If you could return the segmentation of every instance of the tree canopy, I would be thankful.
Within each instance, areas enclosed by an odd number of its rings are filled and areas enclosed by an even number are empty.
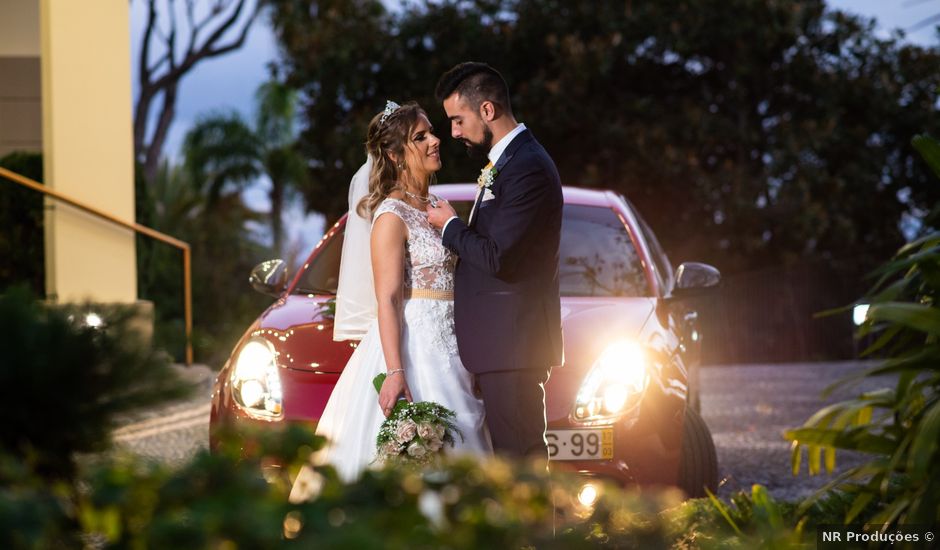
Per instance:
[[[378,0],[273,0],[272,20],[283,52],[278,64],[301,94],[304,119],[301,147],[310,165],[310,181],[304,191],[308,206],[334,219],[346,210],[347,182],[364,159],[363,141],[368,120],[389,100],[416,100],[425,107],[438,134],[443,137],[441,182],[472,180],[480,168],[449,135],[449,125],[432,91],[439,75],[464,60],[486,61],[501,71],[509,83],[515,117],[526,124],[555,159],[565,185],[608,188],[624,193],[648,219],[675,262],[699,259],[733,272],[810,259],[868,269],[904,242],[903,222],[916,231],[918,219],[940,196],[910,144],[910,137],[923,131],[939,133],[935,104],[940,77],[940,54],[893,37],[879,38],[871,21],[827,9],[823,0],[637,0],[577,3],[560,0],[454,0],[413,2],[392,13]]]

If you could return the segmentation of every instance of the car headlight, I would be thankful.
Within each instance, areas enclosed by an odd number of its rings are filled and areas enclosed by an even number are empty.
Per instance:
[[[610,344],[599,357],[582,383],[576,398],[574,416],[577,421],[595,420],[617,416],[631,407],[649,383],[648,362],[646,354],[641,346],[633,342],[624,341]]]
[[[280,377],[276,360],[276,352],[271,344],[264,338],[256,337],[250,339],[239,351],[231,374],[232,392],[237,404],[254,417],[273,418],[280,417],[283,413],[282,403],[283,399]]]

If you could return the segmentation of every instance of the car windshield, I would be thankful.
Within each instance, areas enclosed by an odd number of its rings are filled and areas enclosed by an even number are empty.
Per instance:
[[[297,284],[293,290],[293,294],[335,294],[337,289],[341,254],[344,237],[344,232],[338,229],[331,238],[321,242],[322,248],[316,256],[309,264],[303,272]]]
[[[615,211],[607,207],[565,204],[560,252],[560,288],[562,296],[647,296],[649,292],[645,273],[627,229]]]
[[[563,228],[560,249],[560,288],[562,296],[582,297],[601,296],[647,296],[649,292],[645,274],[635,248],[627,230],[615,211],[607,207],[566,204],[564,208]],[[336,294],[343,237],[343,232],[337,231],[332,238],[322,243],[322,249],[306,269],[294,289],[295,294]],[[463,219],[468,217],[471,205],[470,201],[453,201],[452,204]]]

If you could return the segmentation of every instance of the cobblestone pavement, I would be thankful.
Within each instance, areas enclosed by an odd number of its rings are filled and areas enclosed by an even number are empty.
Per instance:
[[[144,457],[176,464],[182,463],[190,458],[199,450],[208,447],[209,405],[211,387],[216,373],[204,365],[194,365],[190,367],[180,366],[176,367],[184,378],[195,386],[195,394],[188,400],[172,404],[150,411],[119,428],[113,434],[115,445],[121,450],[127,450]]]
[[[701,370],[703,416],[711,429],[718,453],[720,479],[724,480],[719,493],[724,496],[738,490],[749,490],[753,483],[762,483],[779,499],[795,499],[809,494],[829,480],[829,476],[809,476],[804,470],[796,477],[791,474],[789,443],[781,436],[786,429],[799,426],[824,404],[846,398],[863,391],[887,386],[891,380],[884,379],[866,382],[850,391],[842,391],[823,401],[820,392],[831,383],[865,366],[859,362],[722,366],[706,367]],[[191,400],[170,405],[153,411],[115,431],[115,441],[119,447],[147,457],[172,463],[184,462],[200,449],[206,448],[208,436],[209,394],[215,373],[205,366],[178,367],[197,388],[197,393]],[[859,457],[839,453],[836,464],[841,468],[858,462]]]

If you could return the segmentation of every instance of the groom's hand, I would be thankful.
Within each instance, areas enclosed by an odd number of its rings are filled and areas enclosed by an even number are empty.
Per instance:
[[[455,211],[448,201],[442,199],[436,202],[436,206],[429,205],[426,207],[429,223],[440,231],[450,219],[456,216],[456,212]]]
[[[379,393],[379,404],[384,416],[388,417],[391,413],[400,396],[404,396],[407,401],[412,402],[412,397],[402,372],[386,377]]]

